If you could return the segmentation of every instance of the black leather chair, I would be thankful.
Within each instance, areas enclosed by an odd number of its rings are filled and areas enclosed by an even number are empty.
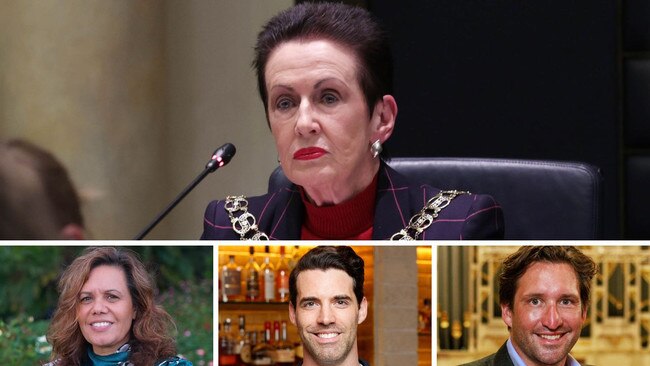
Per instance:
[[[505,239],[512,240],[555,239],[560,240],[583,239],[599,239],[601,235],[601,176],[598,168],[586,163],[509,159],[449,158],[394,158],[388,163],[391,167],[417,181],[429,184],[440,189],[456,189],[492,195],[503,207],[505,222]],[[269,181],[269,192],[290,184],[279,166],[271,175]]]

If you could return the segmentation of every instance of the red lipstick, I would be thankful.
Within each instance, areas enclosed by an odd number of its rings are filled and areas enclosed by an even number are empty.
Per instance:
[[[327,152],[323,149],[318,147],[310,147],[306,148],[300,149],[294,153],[293,158],[297,160],[309,160],[316,159],[324,155]]]

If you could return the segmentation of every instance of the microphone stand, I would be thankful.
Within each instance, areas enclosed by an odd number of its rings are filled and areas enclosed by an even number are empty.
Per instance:
[[[135,236],[133,240],[142,240],[174,207],[191,191],[209,174],[228,163],[236,151],[234,145],[227,143],[215,151],[210,161],[206,165],[205,169],[187,186],[183,189],[179,195],[164,209],[139,233]]]

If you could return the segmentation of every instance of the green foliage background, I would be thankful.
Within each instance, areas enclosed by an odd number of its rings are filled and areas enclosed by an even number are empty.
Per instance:
[[[0,246],[0,324],[0,363],[15,365],[37,365],[49,358],[50,349],[44,338],[51,314],[56,306],[58,296],[56,288],[58,277],[64,269],[86,247],[42,246]],[[128,249],[135,251],[154,277],[159,291],[158,300],[174,318],[179,332],[177,336],[178,351],[197,365],[209,365],[212,360],[212,308],[212,266],[213,258],[211,246],[129,246]]]

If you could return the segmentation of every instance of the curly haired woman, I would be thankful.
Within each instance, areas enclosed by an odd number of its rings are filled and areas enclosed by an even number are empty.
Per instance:
[[[170,314],[155,304],[153,281],[144,266],[132,251],[107,247],[87,248],[64,272],[59,283],[59,301],[46,337],[53,347],[52,361],[45,366],[149,366],[192,366],[191,362],[176,356],[175,343],[171,335],[174,324]]]

